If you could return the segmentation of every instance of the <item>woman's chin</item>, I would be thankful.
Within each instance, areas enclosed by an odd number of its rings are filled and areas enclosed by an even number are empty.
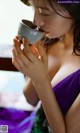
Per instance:
[[[49,34],[46,34],[46,38],[47,36],[48,38],[51,39],[58,38]]]
[[[46,36],[50,39],[60,38],[62,36],[55,36],[50,34],[46,34]]]

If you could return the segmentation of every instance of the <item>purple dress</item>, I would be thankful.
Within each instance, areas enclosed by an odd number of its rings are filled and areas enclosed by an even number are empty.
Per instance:
[[[54,87],[53,90],[55,94],[56,98],[63,113],[65,114],[68,110],[76,98],[80,92],[80,69],[76,71],[71,74],[65,78]]]
[[[46,130],[46,133],[48,132],[49,133],[49,130],[47,130],[48,125],[47,127],[46,125],[46,129],[45,129],[43,129],[43,124],[44,124],[43,122],[45,119],[46,118],[44,112],[43,114],[43,109],[40,108],[38,112],[37,111],[37,115],[35,111],[33,112],[18,110],[17,110],[13,108],[0,108],[0,127],[1,129],[1,125],[8,125],[8,133],[45,133],[45,130]],[[74,101],[78,95],[80,91],[80,69],[79,69],[68,76],[56,85],[53,89],[54,92],[59,105],[61,109],[63,114],[65,114],[69,109]],[[34,121],[35,118],[35,123]],[[39,125],[42,124],[41,126]],[[33,132],[32,130],[33,127]]]
[[[55,94],[57,101],[60,107],[63,114],[65,114],[69,109],[76,98],[80,92],[80,69],[72,73],[68,76],[65,78],[54,87],[53,86],[53,90]],[[38,111],[36,115],[36,118],[34,123],[33,132],[31,133],[46,133],[44,132],[48,133],[52,133],[54,132],[49,125],[43,110],[42,105],[41,107]]]
[[[31,133],[32,128],[33,126],[36,113],[34,110],[33,112],[29,111],[20,110],[13,108],[1,108],[0,106],[0,133],[4,133],[2,132],[7,133]],[[3,127],[3,126],[5,126],[4,130]]]

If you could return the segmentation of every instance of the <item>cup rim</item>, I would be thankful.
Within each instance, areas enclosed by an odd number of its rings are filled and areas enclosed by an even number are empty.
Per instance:
[[[20,23],[24,25],[24,26],[29,28],[30,29],[34,32],[45,33],[43,31],[35,30],[37,27],[37,26],[33,24],[35,27],[34,29],[25,24],[23,21],[28,21],[32,23],[32,21],[26,19],[22,19]]]
[[[35,30],[37,31],[34,30],[37,26],[33,24],[35,27],[34,29],[24,23],[23,21],[32,22],[32,21],[24,19],[22,19],[21,22],[24,26],[29,28],[30,29],[35,32],[41,32],[39,31]]]

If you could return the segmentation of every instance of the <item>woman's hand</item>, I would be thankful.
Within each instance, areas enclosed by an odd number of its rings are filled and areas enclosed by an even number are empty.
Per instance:
[[[38,46],[37,48],[40,54],[40,57],[42,58],[39,58],[34,54],[33,53],[30,49],[29,44],[28,46],[28,41],[24,38],[22,42],[23,44],[23,49],[21,49],[21,45],[22,45],[19,39],[17,38],[19,37],[15,37],[13,41],[14,42],[12,51],[13,53],[13,55],[12,62],[17,69],[24,74],[29,77],[34,81],[41,80],[47,75],[48,75],[48,66],[47,55],[43,46],[41,42],[38,42]]]

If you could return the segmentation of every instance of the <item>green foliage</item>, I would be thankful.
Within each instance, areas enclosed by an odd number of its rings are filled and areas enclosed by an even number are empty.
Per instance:
[[[42,106],[41,106],[36,115],[36,120],[35,118],[34,126],[32,132],[33,133],[48,133],[48,127],[46,126],[44,126],[44,122],[46,118],[43,110]]]

